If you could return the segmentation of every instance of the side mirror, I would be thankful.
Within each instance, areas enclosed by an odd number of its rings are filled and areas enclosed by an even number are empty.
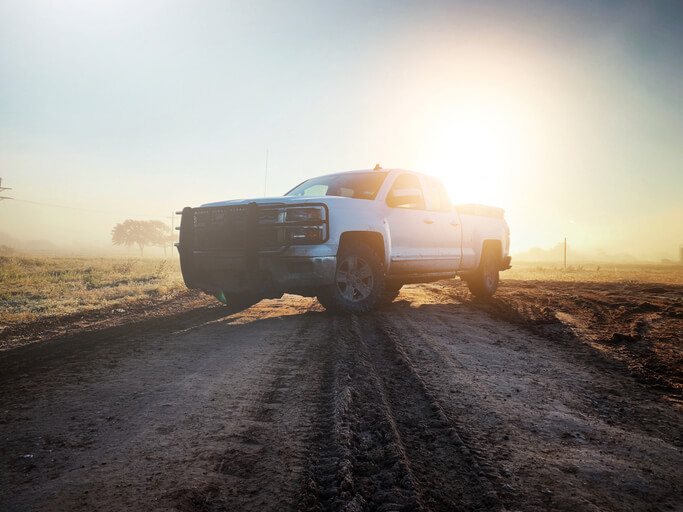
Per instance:
[[[419,189],[402,189],[391,192],[386,201],[388,206],[396,208],[398,207],[409,208],[419,208],[424,202],[422,194]]]

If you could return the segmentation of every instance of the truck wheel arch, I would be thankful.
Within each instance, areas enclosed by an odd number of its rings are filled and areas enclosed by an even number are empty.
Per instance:
[[[483,240],[482,245],[479,261],[480,263],[484,254],[489,253],[493,254],[498,260],[502,260],[503,253],[502,250],[502,244],[500,240]]]
[[[344,245],[352,243],[362,243],[368,246],[374,250],[386,268],[386,261],[385,242],[381,233],[372,231],[349,231],[341,234],[339,241],[339,245],[338,252]]]

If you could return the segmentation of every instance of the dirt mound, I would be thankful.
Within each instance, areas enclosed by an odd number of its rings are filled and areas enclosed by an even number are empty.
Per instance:
[[[662,388],[673,399],[683,402],[683,347],[680,342],[683,325],[683,286],[656,286],[633,282],[606,283],[586,282],[539,281],[533,282],[505,280],[495,296],[489,299],[471,298],[459,281],[445,281],[431,287],[435,290],[440,290],[476,309],[483,311],[498,319],[529,328],[534,332],[554,339],[575,340],[587,343],[596,349],[595,356],[622,363],[630,373],[644,381]]]

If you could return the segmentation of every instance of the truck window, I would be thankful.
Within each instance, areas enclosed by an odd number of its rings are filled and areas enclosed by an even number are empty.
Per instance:
[[[424,210],[425,206],[424,197],[420,182],[417,176],[410,174],[401,174],[395,181],[390,190],[386,200],[387,204],[391,207],[397,208],[416,209]]]
[[[426,177],[428,193],[431,201],[432,210],[446,212],[451,210],[451,203],[443,183],[439,180],[431,177]]]
[[[374,171],[366,173],[347,173],[324,176],[307,180],[285,194],[287,196],[338,196],[359,199],[373,200],[375,197],[387,174],[386,172],[380,172]]]

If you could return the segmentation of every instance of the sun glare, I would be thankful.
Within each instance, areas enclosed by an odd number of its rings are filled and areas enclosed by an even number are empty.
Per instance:
[[[500,98],[481,97],[469,98],[440,111],[425,131],[422,146],[423,168],[429,173],[440,177],[444,182],[454,202],[476,202],[500,206],[503,196],[502,178],[521,169],[529,146],[529,129],[523,113],[510,101],[504,101]]]

